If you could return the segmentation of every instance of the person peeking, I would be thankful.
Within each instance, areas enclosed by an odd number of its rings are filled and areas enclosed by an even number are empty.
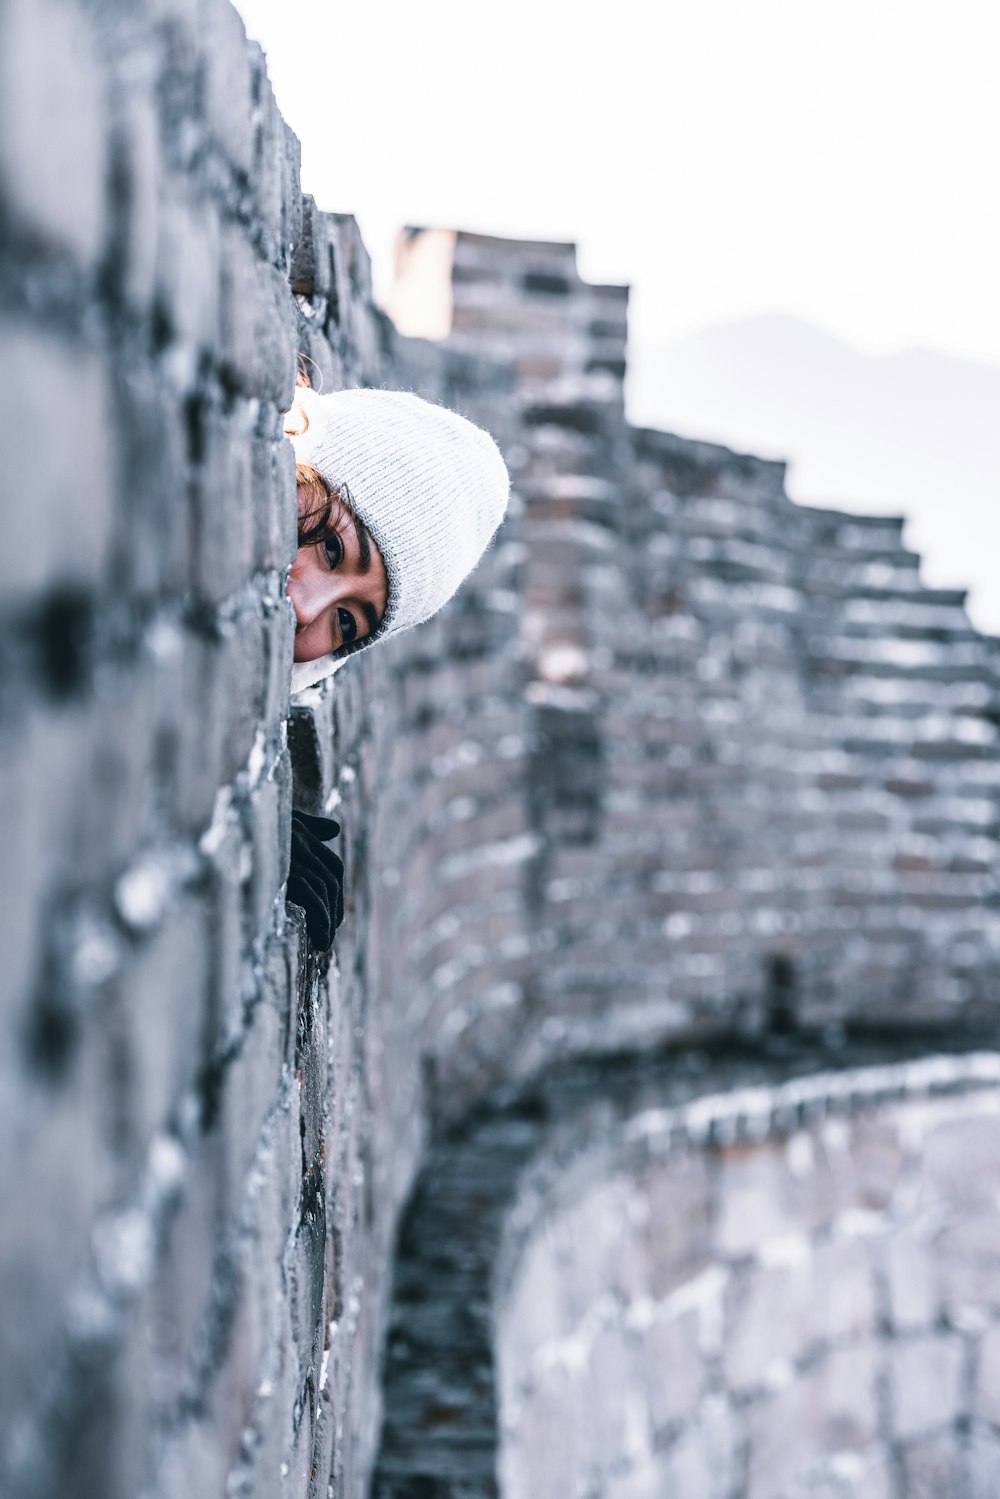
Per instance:
[[[358,389],[323,394],[301,383],[283,427],[295,450],[298,506],[298,548],[286,584],[296,619],[292,687],[294,693],[332,673],[350,656],[428,619],[443,607],[478,563],[504,517],[509,495],[509,473],[491,434],[455,412],[406,391]],[[335,822],[293,810],[291,862],[286,899],[304,909],[310,943],[325,952],[343,916],[343,864],[328,845],[340,832]]]

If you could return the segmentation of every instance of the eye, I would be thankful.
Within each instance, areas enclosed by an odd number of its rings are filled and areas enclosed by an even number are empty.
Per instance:
[[[321,543],[329,565],[331,569],[335,569],[343,560],[344,549],[338,533],[334,532],[327,537]]]
[[[354,616],[348,609],[338,608],[338,621],[341,633],[342,643],[347,644],[353,642],[357,636],[357,624]]]

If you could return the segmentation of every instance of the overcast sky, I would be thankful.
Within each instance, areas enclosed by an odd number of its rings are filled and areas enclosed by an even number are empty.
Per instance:
[[[646,344],[761,311],[796,314],[872,353],[917,345],[1000,364],[1000,213],[997,209],[997,143],[1000,138],[1000,6],[993,0],[636,0],[588,5],[585,0],[354,0],[237,0],[249,31],[263,43],[279,104],[303,141],[303,183],[323,207],[355,212],[383,274],[393,231],[403,221],[578,241],[584,275],[634,284],[633,338]]]

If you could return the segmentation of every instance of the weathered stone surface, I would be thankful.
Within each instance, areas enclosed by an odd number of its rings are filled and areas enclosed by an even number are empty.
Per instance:
[[[111,416],[111,383],[107,361],[94,351],[64,343],[20,319],[0,318],[0,440],[4,453],[8,498],[0,509],[0,580],[5,608],[41,603],[50,592],[84,593],[96,587],[109,561],[115,505],[115,463]],[[40,368],[45,370],[46,401],[62,415],[44,444],[37,443],[26,404]],[[61,495],[61,527],[71,527],[78,539],[71,548],[61,542],[62,528],[39,525],[39,507],[43,496]]]
[[[894,1328],[902,1333],[929,1329],[936,1319],[939,1300],[939,1270],[935,1245],[930,1231],[931,1225],[918,1223],[911,1229],[905,1229],[888,1237],[884,1250],[890,1314]]]
[[[734,1299],[737,1309],[733,1312],[723,1347],[723,1367],[727,1386],[736,1393],[747,1393],[783,1381],[813,1340],[812,1309],[821,1307],[822,1288],[814,1286],[810,1247],[806,1241],[793,1239],[771,1263],[751,1267]]]
[[[646,1226],[642,1236],[645,1242],[644,1257],[649,1267],[648,1276],[649,1293],[655,1298],[661,1298],[705,1265],[710,1259],[713,1196],[707,1159],[699,1152],[690,1152],[650,1169],[639,1178],[638,1187],[647,1208]]]
[[[864,1239],[846,1239],[838,1236],[815,1245],[812,1267],[813,1296],[812,1315],[806,1320],[814,1337],[835,1342],[873,1335],[876,1329],[876,1296],[871,1247]]]
[[[868,1208],[879,1209],[885,1207],[890,1200],[898,1182],[903,1163],[903,1149],[893,1112],[888,1110],[885,1117],[872,1115],[859,1121],[852,1135],[852,1160],[861,1192],[862,1204]]]
[[[106,73],[102,67],[93,24],[84,6],[52,0],[9,0],[0,16],[0,190],[11,205],[13,217],[29,245],[35,237],[48,247],[67,248],[90,270],[101,250],[108,217],[107,178],[110,140]]]
[[[900,1438],[912,1438],[950,1424],[961,1411],[961,1379],[963,1360],[963,1347],[957,1338],[944,1335],[905,1338],[892,1345],[889,1351],[890,1395],[892,1430]]]
[[[993,1430],[975,1428],[971,1435],[966,1460],[969,1499],[989,1499],[1000,1490],[1000,1440]]]
[[[517,1442],[507,1447],[501,1471],[504,1491],[514,1494],[535,1493],[542,1499],[557,1499],[566,1492],[566,1453],[574,1453],[574,1466],[583,1477],[593,1472],[593,1465],[599,1458],[588,1439],[588,1413],[580,1400],[572,1372],[564,1366],[555,1366],[536,1383],[529,1410],[519,1423]],[[552,1440],[553,1431],[560,1433],[558,1443]]]
[[[952,1223],[939,1233],[936,1243],[936,1259],[944,1303],[952,1320],[958,1325],[972,1324],[980,1327],[1000,1312],[1000,1286],[997,1278],[1000,1271],[1000,1213],[994,1206],[981,1206],[952,1215]]]
[[[706,1375],[706,1347],[705,1308],[696,1304],[674,1312],[667,1308],[654,1315],[653,1323],[641,1331],[642,1351],[641,1368],[632,1375],[645,1390],[652,1426],[655,1431],[694,1415],[701,1405]]]
[[[846,1451],[813,1460],[784,1492],[783,1499],[895,1499],[896,1490],[892,1477],[891,1463],[882,1449],[869,1449],[862,1453]]]
[[[861,1451],[877,1438],[878,1428],[875,1383],[878,1356],[873,1345],[831,1353],[814,1368],[772,1398],[752,1408],[748,1418],[750,1441],[748,1499],[776,1499],[799,1481],[822,1454],[835,1454],[845,1450]]]
[[[631,1267],[626,1282],[615,1267],[606,1271],[604,1302],[592,1277],[593,1252],[577,1231],[586,1220],[571,1196],[528,1251],[501,1313],[504,1432],[501,1451],[516,1451],[534,1397],[524,1374],[561,1345],[532,1338],[532,1319],[547,1292],[535,1269],[541,1245],[562,1245],[558,1275],[572,1282],[578,1262],[591,1307],[601,1305],[601,1327],[618,1326],[631,1355],[624,1375],[638,1401],[611,1404],[625,1414],[616,1482],[628,1490],[702,1493],[703,1414],[712,1409],[714,1450],[748,1462],[745,1479],[737,1468],[721,1492],[749,1496],[896,1496],[896,1471],[918,1492],[962,1493],[963,1427],[973,1410],[987,1422],[997,1419],[995,1327],[979,1338],[974,1399],[969,1403],[975,1325],[962,1332],[939,1331],[937,1293],[942,1235],[967,1227],[975,1244],[989,1241],[976,1201],[939,1202],[932,1210],[920,1186],[918,1142],[929,1120],[938,1131],[983,1117],[984,1099],[974,1090],[964,1098],[913,1099],[884,1112],[885,1137],[906,1143],[910,1163],[876,1211],[867,1178],[838,1169],[837,1215],[830,1226],[815,1212],[816,1196],[800,1195],[798,1220],[792,1215],[786,1163],[806,1160],[791,1131],[778,1151],[769,1140],[707,1158],[697,1214],[685,1213],[692,1153],[678,1120],[703,1131],[710,1109],[659,1110],[623,1127],[617,1169],[600,1189],[583,1194],[590,1204],[630,1201],[630,1183],[640,1186],[645,1211],[622,1215],[615,1228],[620,1262]],[[729,1260],[703,1257],[705,1229],[717,1221],[733,1179],[729,1163],[736,1160],[740,1187],[754,1180],[762,1197],[754,1206],[765,1235],[758,1241],[736,1239]],[[858,1159],[857,1139],[872,1140],[872,1115],[839,1115],[823,1132],[827,1161]],[[661,1299],[651,1298],[643,1262],[656,1257],[660,1217],[672,1237],[670,1287]],[[577,1343],[576,1398],[582,1410],[593,1409],[596,1385],[581,1341]],[[631,1162],[627,1140],[675,1142],[663,1163]],[[677,1214],[668,1191],[652,1192],[651,1184],[670,1182],[669,1161],[677,1161]],[[582,1471],[564,1451],[566,1483],[587,1486]],[[743,1119],[764,1103],[760,1093],[741,1094]],[[714,1094],[718,1135],[729,1106],[725,1093]],[[530,1493],[530,1476],[522,1470],[511,1499]],[[986,1447],[975,1460],[987,1472],[993,1457]],[[801,1094],[819,1107],[819,1094],[809,1082]],[[698,1252],[684,1256],[683,1226]],[[756,1150],[764,1163],[757,1172],[747,1165]],[[884,1093],[889,1073],[871,1077]],[[774,1213],[767,1193],[777,1194],[782,1211]],[[787,1118],[775,1094],[774,1119]]]
[[[915,1499],[960,1499],[964,1494],[959,1443],[953,1433],[947,1434],[912,1443],[903,1448],[901,1460],[904,1492]]]
[[[742,1147],[725,1152],[722,1159],[723,1184],[719,1196],[719,1211],[714,1248],[723,1255],[748,1253],[769,1239],[795,1233],[798,1224],[791,1196],[792,1189],[783,1144],[776,1142],[762,1148]]]
[[[993,1325],[987,1330],[979,1341],[976,1368],[976,1383],[974,1405],[975,1413],[1000,1428],[1000,1325]]]
[[[732,1493],[736,1474],[736,1424],[724,1401],[710,1398],[703,1403],[697,1418],[657,1461],[660,1494],[701,1495],[706,1499],[725,1499]]]
[[[1000,1172],[1000,1100],[988,1098],[968,1117],[956,1120],[945,1117],[935,1122],[932,1115],[924,1140],[921,1173],[922,1188],[928,1199],[952,1202],[983,1201],[991,1196],[991,1186]]]
[[[146,5],[10,0],[0,10],[0,423],[6,487],[0,518],[0,807],[3,811],[0,1252],[6,1295],[0,1411],[0,1488],[9,1498],[338,1494],[495,1494],[498,1386],[506,1463],[531,1498],[579,1484],[632,1499],[670,1489],[734,1499],[749,1456],[757,1487],[882,1496],[888,1464],[950,1485],[946,1438],[970,1419],[956,1365],[980,1336],[977,1420],[994,1410],[991,1325],[996,1309],[996,1076],[909,1072],[899,1057],[990,1041],[1000,973],[995,867],[999,795],[996,646],[968,629],[956,592],[924,590],[897,521],[795,507],[786,499],[783,465],[625,423],[623,400],[627,289],[584,283],[571,246],[450,235],[455,328],[442,344],[400,339],[371,298],[370,261],[353,219],[301,205],[297,145],[275,109],[260,56],[227,0],[149,0]],[[452,607],[288,706],[293,621],[282,577],[294,553],[293,457],[281,433],[298,345],[328,385],[404,385],[465,411],[499,438],[515,479],[508,525]],[[334,811],[342,826],[348,916],[329,961],[308,951],[299,915],[284,908],[290,773],[299,805]],[[987,1490],[993,1461],[986,1424],[970,1438],[967,1481]],[[513,1268],[535,1212],[553,1229],[522,1284]],[[559,1135],[590,1108],[591,1136],[578,1150]],[[921,1339],[946,1353],[904,1364]]]

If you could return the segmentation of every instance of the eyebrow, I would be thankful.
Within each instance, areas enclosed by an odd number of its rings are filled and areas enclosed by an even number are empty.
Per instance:
[[[352,511],[352,518],[357,539],[359,554],[359,561],[358,572],[363,575],[369,572],[371,564],[371,544],[367,530],[356,514]]]
[[[352,509],[351,516],[357,541],[359,557],[357,570],[360,575],[365,575],[370,571],[372,560],[372,549],[369,533],[356,513]],[[379,614],[370,602],[361,602],[361,608],[368,627],[368,636],[373,636],[379,629],[381,622]]]

